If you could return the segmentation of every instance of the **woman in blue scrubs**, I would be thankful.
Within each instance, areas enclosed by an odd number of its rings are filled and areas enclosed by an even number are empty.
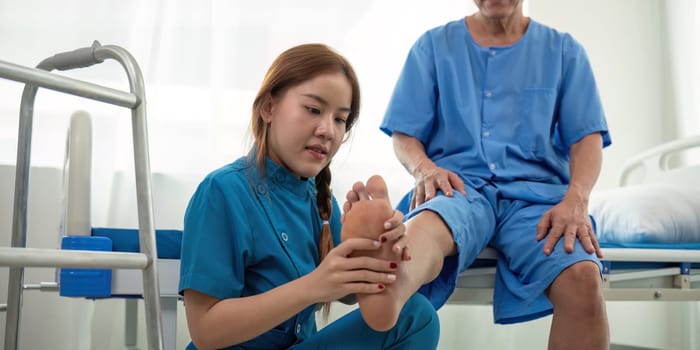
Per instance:
[[[340,242],[341,216],[339,207],[330,190],[330,162],[357,119],[360,105],[359,85],[355,73],[346,59],[324,45],[307,44],[294,47],[281,54],[272,64],[254,101],[251,123],[254,145],[248,155],[210,173],[201,183],[191,199],[185,214],[179,291],[184,297],[188,326],[192,342],[189,349],[435,349],[439,334],[439,324],[436,312],[426,298],[419,294],[411,297],[402,309],[397,324],[387,332],[375,331],[368,327],[357,309],[317,332],[315,315],[318,306],[356,294],[378,294],[395,281],[401,256],[394,261],[354,256],[352,252],[382,250],[382,241],[397,242],[405,230],[398,211],[388,221],[389,230],[376,239],[353,238]]]

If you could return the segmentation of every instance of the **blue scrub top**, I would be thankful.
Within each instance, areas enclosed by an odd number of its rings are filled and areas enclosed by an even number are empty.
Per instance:
[[[190,201],[185,214],[179,290],[192,289],[222,299],[251,296],[262,293],[309,273],[319,265],[318,242],[322,226],[316,202],[316,189],[313,179],[299,179],[267,158],[264,176],[255,166],[251,152],[248,157],[244,157],[209,174],[200,184]],[[315,305],[311,305],[300,313],[269,331],[249,341],[227,349],[287,348],[316,332]],[[340,241],[340,210],[334,197],[330,223],[333,239],[336,246]]]
[[[429,157],[439,166],[456,172],[471,186],[478,189],[488,183],[495,184],[506,198],[548,203],[558,202],[566,191],[569,180],[568,150],[571,145],[590,133],[601,132],[604,147],[611,142],[590,63],[582,46],[570,36],[531,20],[523,37],[511,46],[482,48],[473,40],[463,18],[426,31],[411,48],[387,109],[381,128],[387,135],[400,132],[416,138],[422,142]]]

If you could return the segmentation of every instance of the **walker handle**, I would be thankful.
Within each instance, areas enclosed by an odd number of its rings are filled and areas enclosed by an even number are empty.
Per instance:
[[[80,48],[72,51],[55,54],[54,56],[49,59],[51,68],[63,71],[78,68],[83,68],[91,66],[95,64],[102,63],[103,59],[97,59],[94,53],[97,48],[101,47],[101,45],[96,39],[91,47]]]

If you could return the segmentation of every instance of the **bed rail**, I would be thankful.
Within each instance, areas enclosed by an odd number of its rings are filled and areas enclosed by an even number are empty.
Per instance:
[[[148,349],[163,350],[163,329],[160,307],[156,251],[147,131],[144,84],[140,68],[129,52],[120,47],[111,45],[103,46],[96,40],[92,46],[57,54],[44,60],[35,68],[28,68],[0,60],[0,77],[25,83],[21,101],[12,225],[11,247],[0,247],[0,266],[10,266],[4,350],[18,349],[19,325],[23,287],[24,267],[105,267],[135,269],[142,269]],[[124,253],[84,251],[62,251],[58,249],[35,249],[26,247],[27,206],[33,112],[34,101],[39,86],[53,90],[131,109],[139,230],[140,253]],[[124,68],[129,80],[130,92],[125,92],[51,73],[52,70],[65,70],[88,67],[102,62],[106,59],[116,60]]]
[[[618,186],[625,186],[631,183],[634,171],[643,170],[643,183],[655,182],[662,178],[664,183],[668,183],[673,174],[668,174],[673,171],[673,167],[671,163],[673,156],[678,155],[687,150],[694,148],[700,147],[700,135],[693,136],[667,142],[651,148],[630,158],[622,164],[622,169],[618,176]]]

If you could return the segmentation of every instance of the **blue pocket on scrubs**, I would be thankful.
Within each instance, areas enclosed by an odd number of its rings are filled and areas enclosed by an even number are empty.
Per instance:
[[[547,147],[551,143],[550,138],[553,131],[554,116],[554,112],[556,101],[556,94],[555,89],[549,88],[534,88],[523,90],[520,94],[518,103],[520,122],[518,129],[519,144],[524,156],[533,159],[540,159],[545,156]]]

